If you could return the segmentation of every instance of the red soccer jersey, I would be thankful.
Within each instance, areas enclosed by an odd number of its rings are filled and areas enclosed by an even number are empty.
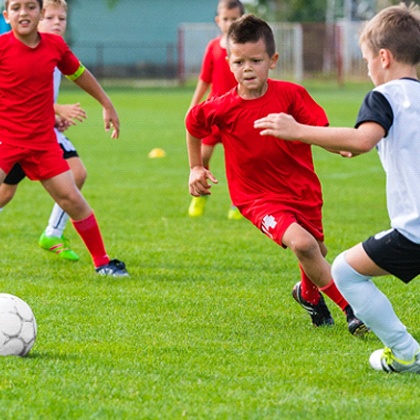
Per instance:
[[[57,35],[44,33],[40,34],[40,43],[34,48],[30,48],[15,38],[11,31],[0,36],[0,141],[16,146],[24,145],[24,147],[38,150],[47,148],[51,142],[57,142],[54,130],[55,118],[53,103],[54,95],[53,84],[53,71],[56,66],[64,75],[72,75],[79,69],[80,63],[61,37]]]
[[[203,59],[202,67],[200,75],[200,79],[207,83],[211,84],[211,90],[208,97],[219,96],[225,93],[237,85],[237,82],[226,61],[227,53],[226,49],[221,47],[220,44],[221,37],[217,37],[208,43]]]
[[[327,125],[328,121],[324,111],[311,97],[303,87],[287,82],[268,80],[268,91],[260,98],[252,100],[245,100],[239,97],[235,89],[220,97],[208,100],[194,107],[187,116],[186,123],[188,131],[196,138],[203,138],[210,133],[213,125],[219,127],[225,152],[226,174],[232,201],[245,216],[248,208],[271,203],[281,210],[300,211],[305,214],[314,212],[313,216],[321,218],[322,196],[320,183],[315,173],[310,145],[297,141],[291,142],[268,136],[260,136],[259,131],[253,127],[254,121],[271,113],[285,112],[291,115],[300,123],[323,126]]]

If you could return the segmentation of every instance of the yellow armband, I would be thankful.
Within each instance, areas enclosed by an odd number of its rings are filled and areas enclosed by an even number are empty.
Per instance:
[[[76,72],[71,75],[66,75],[66,79],[67,78],[71,81],[73,81],[77,79],[83,74],[86,69],[82,63],[80,63],[80,65]]]

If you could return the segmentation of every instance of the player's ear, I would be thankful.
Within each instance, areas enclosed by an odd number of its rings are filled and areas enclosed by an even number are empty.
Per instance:
[[[274,69],[276,66],[279,58],[279,54],[277,52],[273,54],[273,55],[270,59],[270,69]]]
[[[382,68],[388,68],[390,64],[393,59],[393,56],[390,50],[383,48],[381,50],[380,48],[379,54],[381,62]]]
[[[7,10],[4,10],[3,12],[3,16],[6,23],[10,24],[10,19],[9,21]]]

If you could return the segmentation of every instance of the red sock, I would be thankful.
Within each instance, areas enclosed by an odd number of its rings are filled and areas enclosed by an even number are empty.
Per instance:
[[[320,299],[320,295],[318,287],[308,278],[301,265],[299,265],[299,266],[301,273],[301,285],[300,289],[302,298],[306,301],[313,304],[317,304],[318,303]]]
[[[328,285],[321,288],[319,289],[323,292],[343,310],[349,305],[348,303],[339,291],[336,286],[336,285],[332,279],[331,281]]]
[[[81,237],[85,244],[93,260],[95,268],[109,263],[110,260],[106,252],[105,248],[99,227],[93,212],[89,216],[82,220],[76,221],[72,220],[73,225],[76,230]]]

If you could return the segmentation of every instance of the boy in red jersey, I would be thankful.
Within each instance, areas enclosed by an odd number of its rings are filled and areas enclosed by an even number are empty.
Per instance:
[[[227,54],[226,47],[226,41],[227,33],[232,22],[241,17],[244,13],[244,8],[242,3],[238,0],[220,0],[217,7],[217,12],[215,21],[222,33],[221,35],[210,41],[207,47],[203,58],[202,67],[198,82],[190,104],[190,109],[201,101],[209,88],[210,88],[209,98],[223,95],[238,84],[226,61]],[[203,165],[208,169],[213,152],[216,145],[221,142],[221,137],[216,126],[212,133],[202,139],[202,151]],[[207,195],[197,197],[193,197],[188,211],[190,217],[197,217],[202,215],[207,201]],[[228,213],[228,218],[232,220],[241,219],[241,214],[235,206],[231,206]]]
[[[97,273],[102,275],[121,276],[128,276],[124,263],[117,260],[110,260],[106,252],[98,225],[93,212],[76,185],[68,163],[64,159],[54,131],[55,117],[53,102],[53,73],[55,67],[99,102],[103,108],[103,115],[106,131],[112,129],[111,137],[116,140],[119,135],[119,122],[118,115],[111,101],[94,77],[77,59],[60,36],[47,33],[38,33],[37,28],[41,16],[42,0],[5,0],[4,18],[11,25],[12,31],[0,36],[0,133],[0,183],[15,164],[19,163],[30,180],[39,180],[55,201],[71,218],[74,226],[90,252]]]
[[[87,177],[87,171],[73,144],[63,133],[68,127],[82,121],[86,118],[86,114],[79,104],[57,104],[62,75],[56,67],[53,78],[54,84],[54,108],[57,115],[57,123],[55,129],[57,139],[63,151],[63,156],[67,161],[73,173],[77,187],[81,189]],[[60,258],[71,261],[78,261],[79,257],[70,247],[69,240],[63,236],[69,217],[55,202],[46,228],[39,238],[40,247],[56,255]],[[67,26],[67,4],[65,0],[43,0],[43,6],[42,17],[38,26],[38,31],[53,33],[64,37]],[[0,212],[13,199],[19,184],[26,176],[20,165],[16,164],[8,174],[0,186]]]
[[[272,138],[262,138],[253,125],[255,120],[272,112],[287,111],[306,124],[325,126],[328,122],[324,111],[310,96],[303,87],[290,83],[268,79],[269,70],[274,68],[278,60],[272,31],[266,22],[252,15],[246,15],[231,24],[227,39],[229,65],[239,85],[223,96],[204,102],[191,109],[186,118],[188,151],[190,167],[189,188],[191,195],[197,196],[210,194],[211,182],[218,183],[213,174],[203,166],[201,151],[201,139],[211,132],[215,125],[220,130],[225,153],[226,174],[232,201],[246,218],[270,238],[284,248],[289,247],[297,257],[301,271],[301,281],[293,288],[293,297],[310,315],[315,326],[332,325],[333,321],[320,290],[332,299],[346,315],[350,333],[361,336],[367,331],[365,325],[355,317],[352,310],[331,279],[331,268],[325,257],[327,250],[325,244],[322,223],[322,196],[320,183],[315,173],[310,146],[299,142],[293,143]]]

